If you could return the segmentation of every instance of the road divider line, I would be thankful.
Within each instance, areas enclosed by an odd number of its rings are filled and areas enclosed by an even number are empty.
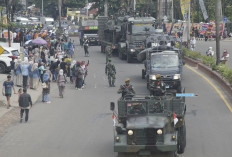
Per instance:
[[[194,72],[200,76],[208,82],[215,90],[219,95],[226,105],[230,111],[231,112],[232,112],[232,108],[226,99],[218,88],[214,85],[212,81],[211,81],[205,76],[197,71],[193,68],[187,65],[185,65],[186,67]]]

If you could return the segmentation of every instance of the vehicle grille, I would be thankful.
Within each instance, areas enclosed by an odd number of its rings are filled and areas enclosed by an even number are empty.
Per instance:
[[[136,46],[134,47],[139,47],[144,45],[143,42],[144,41],[135,41],[132,43]]]
[[[127,143],[130,145],[156,145],[157,141],[158,143],[163,142],[164,138],[163,140],[163,135],[157,135],[157,129],[149,128],[145,129],[139,129],[133,130],[134,134],[131,136],[128,135],[127,138]]]

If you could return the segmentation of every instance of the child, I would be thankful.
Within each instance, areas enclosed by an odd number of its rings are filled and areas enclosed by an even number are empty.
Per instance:
[[[22,88],[19,88],[18,93],[18,101],[19,103],[19,98],[22,93]]]

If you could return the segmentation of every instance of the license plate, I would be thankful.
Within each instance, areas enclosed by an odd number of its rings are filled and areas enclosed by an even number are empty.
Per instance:
[[[158,46],[158,43],[152,43],[152,47],[154,47]]]
[[[169,88],[169,85],[166,85],[166,88]]]

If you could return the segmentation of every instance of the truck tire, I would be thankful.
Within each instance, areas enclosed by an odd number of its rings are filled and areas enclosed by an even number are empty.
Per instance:
[[[145,79],[145,73],[146,73],[144,68],[143,70],[142,68],[142,79]]]
[[[132,58],[130,54],[128,52],[127,55],[127,63],[131,63],[132,62]]]
[[[2,62],[0,62],[0,72],[1,74],[6,72],[6,65]]]
[[[123,59],[123,55],[121,51],[120,52],[120,48],[118,51],[119,57],[122,61]]]
[[[177,144],[178,152],[177,150],[178,154],[183,154],[185,149],[186,143],[186,128],[185,123],[184,121],[182,128],[181,126],[178,130],[178,139]]]

